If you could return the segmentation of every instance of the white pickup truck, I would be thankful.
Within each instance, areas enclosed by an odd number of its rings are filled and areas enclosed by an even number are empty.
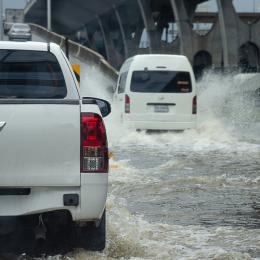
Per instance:
[[[60,47],[53,43],[19,42],[0,42],[0,214],[0,253],[9,251],[25,253],[36,255],[41,252],[62,253],[61,245],[71,248],[80,247],[91,251],[103,250],[105,246],[105,209],[108,181],[108,151],[106,131],[102,118],[108,115],[111,111],[110,105],[107,101],[99,99],[82,97],[74,74],[69,62]]]

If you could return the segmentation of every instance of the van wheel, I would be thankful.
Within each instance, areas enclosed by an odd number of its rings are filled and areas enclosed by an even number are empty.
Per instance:
[[[84,228],[79,238],[77,247],[83,248],[84,250],[95,251],[100,251],[104,250],[106,242],[106,210],[105,208],[101,218],[101,222],[99,226],[100,227],[95,227],[92,222],[92,224],[90,228]]]

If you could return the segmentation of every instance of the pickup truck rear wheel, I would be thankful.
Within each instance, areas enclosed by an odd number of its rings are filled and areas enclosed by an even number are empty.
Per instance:
[[[0,252],[6,252],[12,250],[18,246],[21,240],[23,232],[23,228],[20,226],[16,217],[1,217],[0,220]]]
[[[90,228],[83,231],[78,241],[78,245],[77,246],[84,249],[84,250],[95,251],[101,251],[105,248],[106,236],[106,209],[105,209],[102,215],[101,222],[99,226],[100,227],[95,227],[94,225]]]

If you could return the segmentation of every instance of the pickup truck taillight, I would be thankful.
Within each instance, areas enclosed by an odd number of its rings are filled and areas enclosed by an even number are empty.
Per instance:
[[[108,172],[108,153],[106,132],[104,124],[101,116],[95,113],[81,113],[81,172]]]

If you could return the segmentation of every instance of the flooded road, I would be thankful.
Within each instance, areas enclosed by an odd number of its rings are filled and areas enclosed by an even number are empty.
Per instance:
[[[110,162],[111,167],[109,175],[109,191],[107,203],[107,247],[102,253],[91,253],[79,249],[65,257],[69,259],[82,260],[93,259],[129,259],[133,260],[150,259],[174,259],[178,260],[199,259],[216,259],[220,260],[233,259],[260,259],[260,133],[259,108],[247,106],[243,108],[240,103],[233,100],[231,92],[234,87],[232,77],[217,77],[208,74],[198,86],[198,126],[196,130],[187,130],[183,132],[137,132],[129,126],[125,126],[120,123],[120,117],[116,106],[104,89],[114,83],[107,78],[96,68],[82,63],[71,57],[71,63],[81,63],[81,88],[84,95],[109,99],[113,105],[112,114],[105,119],[110,149],[115,155],[116,159]],[[59,255],[48,258],[58,259]]]
[[[148,133],[144,131],[138,132],[121,124],[115,103],[111,115],[105,119],[107,130],[110,150],[115,154],[116,160],[109,163],[119,168],[111,168],[109,176],[109,192],[107,204],[107,249],[101,254],[97,253],[77,252],[72,257],[78,259],[260,259],[260,153],[259,108],[252,107],[242,108],[232,100],[230,93],[234,85],[230,77],[215,77],[209,74],[198,86],[198,126],[196,130],[188,130],[181,132]],[[106,86],[111,85],[104,76],[96,77],[97,85],[91,75],[99,74],[98,72],[87,74],[88,68],[83,66],[83,82],[82,90],[84,94],[110,99],[102,90]],[[97,87],[89,89],[87,82]]]

